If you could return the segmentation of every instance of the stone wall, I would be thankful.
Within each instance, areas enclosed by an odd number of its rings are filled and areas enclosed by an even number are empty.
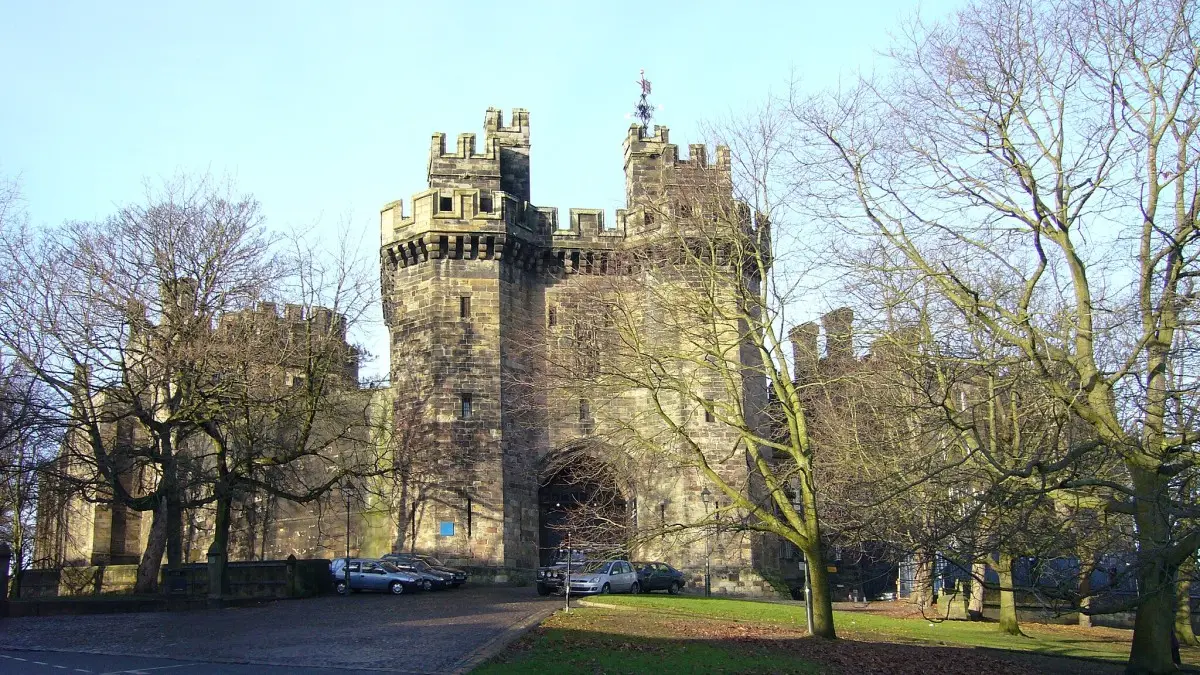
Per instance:
[[[308,597],[332,591],[329,573],[329,561],[324,559],[292,560],[229,563],[227,569],[231,598],[271,598]],[[20,599],[106,595],[127,595],[133,592],[137,571],[137,565],[109,565],[26,570],[21,574]],[[160,574],[160,585],[168,594],[203,597],[207,595],[208,569],[206,564],[189,564],[172,573],[164,567]]]

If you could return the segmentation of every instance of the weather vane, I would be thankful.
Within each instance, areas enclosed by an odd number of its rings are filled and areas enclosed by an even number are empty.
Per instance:
[[[648,127],[653,115],[654,111],[662,108],[662,106],[655,106],[649,103],[648,97],[652,91],[652,87],[651,82],[645,79],[645,70],[641,69],[638,83],[641,90],[640,96],[635,106],[634,113],[630,117],[634,117],[639,120],[644,127]]]

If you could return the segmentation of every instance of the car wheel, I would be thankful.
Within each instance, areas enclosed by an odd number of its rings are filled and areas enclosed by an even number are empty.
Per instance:
[[[677,581],[672,583],[668,589],[668,593],[672,595],[676,595],[680,593],[681,589],[681,584]]]
[[[602,587],[600,591],[600,594],[608,594],[610,591],[610,585],[606,582]]]
[[[337,594],[345,594],[347,589],[345,581],[341,581],[336,583],[335,587]]]
[[[641,591],[640,586],[641,585],[635,582],[631,587],[630,592],[632,594],[639,594]]]
[[[542,584],[537,584],[537,592],[539,596],[546,596],[550,594],[550,589],[546,587],[546,586]]]
[[[404,588],[401,582],[397,581],[393,581],[389,587],[390,592],[394,595],[400,595],[404,593]]]
[[[423,590],[430,591],[433,589],[433,585],[432,581],[426,579],[422,581],[422,586]]]

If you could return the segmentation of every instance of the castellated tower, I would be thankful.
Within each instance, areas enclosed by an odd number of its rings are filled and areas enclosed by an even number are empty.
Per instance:
[[[483,139],[464,132],[450,150],[444,133],[433,134],[428,165],[428,189],[413,196],[408,207],[396,200],[381,210],[381,278],[385,320],[390,329],[395,458],[412,482],[394,515],[395,549],[432,553],[464,565],[490,570],[498,582],[526,578],[560,546],[562,503],[581,498],[557,478],[571,453],[596,466],[615,463],[634,468],[606,485],[593,485],[587,495],[606,494],[632,525],[700,521],[705,515],[700,477],[663,466],[660,458],[620,456],[626,450],[603,447],[589,411],[604,405],[635,415],[646,404],[635,396],[616,395],[612,401],[592,401],[584,396],[558,397],[544,383],[544,355],[574,349],[576,353],[552,367],[587,370],[605,355],[579,350],[601,319],[606,289],[628,271],[624,256],[705,221],[695,195],[716,194],[713,204],[728,203],[732,192],[728,148],[718,147],[711,160],[704,145],[693,145],[683,159],[665,127],[630,127],[623,148],[627,204],[609,223],[602,209],[570,208],[562,219],[558,210],[531,204],[529,112],[516,108],[506,126],[500,110],[487,110]],[[729,536],[713,552],[714,588],[745,593],[767,592],[762,576],[778,558],[763,540]],[[693,537],[640,544],[631,556],[667,560],[696,575],[704,570],[704,539]],[[714,424],[703,442],[712,444],[714,457],[730,448],[732,432]],[[743,397],[753,407],[765,405],[766,382],[746,382]],[[723,474],[747,478],[745,462],[733,460],[720,467]]]

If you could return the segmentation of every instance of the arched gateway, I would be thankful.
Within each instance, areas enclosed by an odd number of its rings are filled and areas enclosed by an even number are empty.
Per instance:
[[[634,488],[618,450],[603,446],[576,445],[565,450],[552,453],[544,458],[539,467],[538,513],[539,521],[539,562],[543,565],[551,564],[558,549],[569,547],[595,557],[626,557],[631,555],[631,542],[636,526],[636,500]]]

